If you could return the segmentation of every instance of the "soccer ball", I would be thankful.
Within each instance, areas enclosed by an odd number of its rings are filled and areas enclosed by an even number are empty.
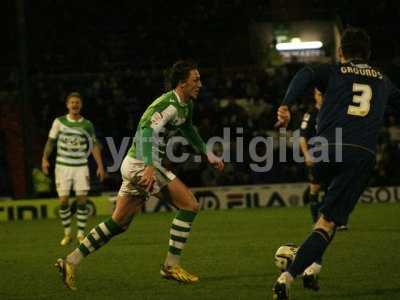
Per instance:
[[[274,256],[274,258],[275,264],[280,271],[283,272],[287,270],[294,260],[296,255],[299,248],[299,247],[293,244],[287,244],[280,246],[277,250]]]

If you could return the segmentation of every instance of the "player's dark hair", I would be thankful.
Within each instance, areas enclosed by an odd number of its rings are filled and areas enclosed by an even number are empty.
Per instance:
[[[79,98],[82,102],[82,97],[80,93],[76,92],[73,92],[69,93],[66,97],[65,103],[68,103],[69,99],[73,97]]]
[[[197,69],[198,68],[197,63],[191,60],[180,60],[176,62],[175,62],[172,67],[168,70],[164,72],[165,78],[165,86],[166,90],[170,90],[176,88],[179,83],[184,81],[188,79],[191,70]]]
[[[352,59],[359,58],[364,60],[368,60],[370,56],[370,52],[371,44],[370,38],[368,34],[364,29],[354,27],[350,27],[345,29],[342,36],[341,41],[341,46],[343,54],[347,59]]]

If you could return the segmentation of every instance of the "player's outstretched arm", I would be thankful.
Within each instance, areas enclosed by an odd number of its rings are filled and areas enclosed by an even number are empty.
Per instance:
[[[141,186],[147,191],[150,192],[152,189],[155,182],[155,169],[153,165],[153,152],[154,128],[156,128],[157,132],[161,130],[163,125],[161,125],[157,122],[153,122],[152,127],[145,127],[141,128],[139,136],[139,140],[136,141],[137,144],[143,157],[143,161],[145,165],[145,168],[142,176],[138,183]]]
[[[223,160],[216,156],[214,154],[212,151],[208,151],[207,154],[207,159],[210,165],[211,164],[217,170],[222,172],[224,168],[224,164]]]
[[[151,165],[146,165],[142,176],[138,183],[141,186],[148,192],[151,192],[153,188],[155,181],[155,170],[153,166]]]
[[[42,170],[45,175],[49,175],[49,168],[50,164],[48,160],[55,146],[60,130],[60,123],[58,119],[55,119],[52,124],[52,126],[49,132],[48,139],[45,146],[43,153],[42,160]]]
[[[285,105],[289,107],[292,105],[313,85],[315,72],[311,67],[307,66],[298,71],[294,77],[291,81],[287,90],[283,101],[281,106]]]
[[[49,169],[50,165],[49,160],[48,160],[54,148],[55,144],[55,140],[51,138],[48,138],[43,152],[42,161],[42,172],[46,175],[50,174],[49,173]]]
[[[187,122],[187,123],[183,125],[180,129],[180,131],[182,134],[193,147],[199,152],[203,154],[207,153],[206,145],[201,137],[191,123]]]
[[[182,134],[195,149],[202,154],[206,155],[208,163],[209,163],[215,168],[221,172],[224,168],[224,164],[222,160],[214,155],[212,151],[207,151],[207,149],[206,145],[201,137],[191,123],[186,124],[180,128],[180,130]]]
[[[324,91],[327,84],[329,80],[330,70],[329,65],[322,65],[315,67],[307,66],[298,71],[294,77],[291,81],[288,88],[283,101],[277,112],[277,117],[278,121],[275,126],[278,127],[287,127],[290,121],[290,108],[301,96],[305,94],[308,89],[312,87],[317,87],[320,91]]]
[[[282,105],[278,108],[277,115],[277,122],[275,125],[276,128],[282,128],[280,127],[286,128],[288,125],[290,121],[291,117],[290,111],[287,105]]]
[[[102,183],[103,179],[104,180],[106,175],[102,159],[101,155],[101,151],[100,147],[98,143],[95,143],[93,147],[92,153],[97,165],[97,171],[96,173]]]

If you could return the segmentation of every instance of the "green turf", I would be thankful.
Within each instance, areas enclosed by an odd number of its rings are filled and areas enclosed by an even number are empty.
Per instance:
[[[156,299],[271,299],[271,286],[277,275],[272,256],[279,245],[288,242],[300,243],[310,230],[310,219],[307,208],[259,209],[202,212],[196,221],[183,258],[183,265],[200,276],[200,283],[188,286],[161,279],[158,272],[167,248],[169,225],[173,215],[169,213],[139,215],[127,233],[116,238],[98,252],[86,259],[80,267],[78,275],[78,292],[70,292],[64,288],[53,265],[57,258],[65,254],[74,247],[63,248],[58,245],[60,238],[60,226],[57,220],[47,220],[6,223],[0,223],[0,299]],[[364,205],[357,207],[350,224],[350,231],[338,233],[326,256],[321,280],[322,290],[317,293],[302,290],[299,280],[293,287],[291,299],[400,299],[400,260],[399,256],[400,236],[400,206],[396,204]],[[102,219],[91,219],[90,227]]]

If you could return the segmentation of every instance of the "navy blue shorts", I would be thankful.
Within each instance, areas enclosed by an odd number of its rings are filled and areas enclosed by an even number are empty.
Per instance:
[[[364,190],[366,189],[375,164],[375,154],[361,148],[350,146],[343,146],[342,158],[342,162],[336,162],[334,159],[334,148],[330,149],[329,154],[330,158],[330,162],[319,162],[315,164],[314,169],[320,181],[326,188],[326,192],[323,204],[320,211],[326,220],[334,222],[336,226],[346,225],[349,217]]]

